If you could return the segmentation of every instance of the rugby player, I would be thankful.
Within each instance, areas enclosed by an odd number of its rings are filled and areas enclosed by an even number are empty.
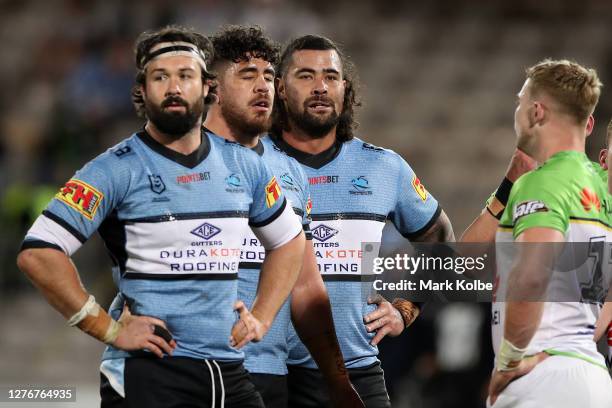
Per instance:
[[[545,60],[527,69],[525,82],[518,95],[518,104],[515,114],[515,126],[518,148],[542,164],[539,168],[521,177],[513,187],[496,236],[496,242],[518,242],[516,263],[498,257],[499,286],[497,290],[497,301],[493,305],[493,340],[496,356],[496,363],[489,389],[489,404],[494,407],[574,407],[583,405],[602,408],[612,406],[612,383],[606,369],[604,360],[592,340],[596,319],[608,285],[602,274],[595,270],[590,287],[569,284],[581,278],[579,269],[568,273],[553,273],[553,251],[550,246],[540,243],[601,242],[596,248],[603,248],[610,235],[610,198],[606,186],[585,154],[585,140],[593,128],[593,111],[599,99],[601,84],[595,71],[565,60]],[[551,280],[558,286],[567,289],[575,286],[575,302],[537,302],[532,299],[543,299]]]
[[[602,336],[606,335],[609,348],[608,357],[608,363],[612,370],[612,292],[609,292],[606,301],[603,306],[601,314],[597,322],[594,339],[597,343]],[[612,142],[612,121],[610,121],[607,127],[606,140],[606,147],[601,150],[599,156],[599,163],[601,167],[600,174],[608,185],[609,190],[612,194],[612,166],[608,165],[612,162],[612,149],[610,149]]]
[[[28,231],[17,264],[68,322],[109,345],[102,362],[102,406],[166,407],[189,406],[264,407],[243,366],[243,352],[238,349],[251,340],[261,340],[297,279],[305,245],[301,226],[271,171],[257,154],[248,149],[202,131],[202,116],[211,78],[207,68],[213,50],[209,40],[196,32],[178,27],[168,27],[158,31],[142,33],[136,44],[137,79],[133,94],[134,106],[147,117],[144,128],[89,162],[68,181]],[[70,256],[97,230],[105,242],[114,264],[113,277],[120,291],[118,303],[126,302],[129,309],[117,320],[122,308],[114,308],[111,316],[103,310],[81,284]],[[237,274],[242,241],[251,227],[267,251],[256,298],[250,311],[237,298]],[[231,188],[226,180],[240,178],[242,189]],[[236,322],[234,310],[241,316]]]
[[[317,267],[309,229],[311,201],[306,177],[298,162],[280,151],[269,137],[261,137],[268,131],[274,98],[275,66],[278,62],[279,47],[258,27],[227,26],[213,36],[214,56],[210,69],[217,75],[216,100],[209,108],[204,125],[208,131],[250,147],[260,155],[272,170],[303,226],[307,238],[303,265],[298,280],[291,293],[291,301],[284,304],[263,341],[246,345],[244,364],[262,397],[267,408],[286,408],[288,403],[286,362],[288,353],[287,336],[291,317],[298,334],[310,351],[325,377],[335,406],[363,406],[349,381],[338,343],[332,319],[328,295]],[[239,296],[249,308],[255,299],[261,265],[266,253],[254,234],[245,239],[239,273]]]
[[[311,228],[318,265],[329,294],[335,326],[349,376],[367,407],[386,407],[390,406],[376,345],[385,335],[397,336],[415,319],[419,311],[418,306],[399,298],[392,303],[378,296],[369,299],[362,289],[361,274],[361,242],[380,242],[385,221],[389,219],[405,237],[415,241],[450,241],[454,239],[451,224],[433,196],[428,192],[410,167],[398,154],[354,138],[354,108],[358,105],[356,76],[351,62],[336,44],[324,37],[307,35],[291,41],[282,53],[278,72],[277,99],[273,121],[273,138],[279,147],[302,164],[310,184],[310,193],[314,203]],[[294,407],[328,407],[330,398],[314,361],[293,331],[289,343],[289,406]]]

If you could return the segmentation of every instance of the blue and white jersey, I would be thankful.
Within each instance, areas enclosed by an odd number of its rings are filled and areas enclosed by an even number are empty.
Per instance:
[[[143,131],[125,140],[88,163],[67,182],[28,232],[23,247],[53,247],[71,255],[97,230],[104,241],[114,264],[113,277],[119,291],[119,306],[110,312],[117,319],[124,299],[133,314],[152,316],[165,321],[177,344],[174,356],[230,361],[243,360],[244,354],[229,345],[229,336],[236,317],[232,307],[237,298],[239,261],[244,238],[253,230],[267,249],[273,249],[291,240],[300,232],[301,226],[283,194],[279,183],[270,170],[256,153],[237,144],[203,132],[200,148],[189,155],[183,155],[164,146]],[[102,360],[128,358],[129,353],[107,347]],[[112,385],[122,385],[121,374],[109,378]],[[123,361],[113,361],[112,366],[119,369]]]
[[[393,151],[377,147],[356,138],[316,155],[312,155],[296,150],[282,140],[276,141],[279,146],[302,164],[308,178],[313,202],[311,229],[313,244],[319,268],[328,291],[337,335],[347,368],[364,367],[377,361],[378,348],[369,344],[375,334],[367,331],[362,317],[375,310],[376,305],[367,305],[368,290],[364,292],[361,273],[361,242],[380,242],[385,221],[390,220],[402,235],[409,239],[419,235],[428,229],[437,219],[441,210],[435,198],[427,191],[406,161]],[[316,369],[316,364],[291,326],[288,363]]]
[[[307,239],[310,238],[309,226],[310,222],[310,201],[306,176],[299,163],[294,159],[288,156],[278,148],[270,138],[264,137],[254,149],[269,167],[278,181],[287,199],[303,226]],[[291,317],[289,299],[281,308],[268,332],[261,342],[247,344],[244,348],[245,356],[244,364],[249,372],[282,375],[287,373],[286,361],[288,356],[287,336]],[[262,263],[265,257],[265,250],[255,235],[251,234],[243,243],[243,251],[241,256],[238,287],[239,291],[239,299],[244,301],[250,309],[255,298]]]

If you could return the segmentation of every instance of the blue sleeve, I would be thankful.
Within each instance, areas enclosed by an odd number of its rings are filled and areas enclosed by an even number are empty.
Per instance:
[[[406,238],[411,239],[426,231],[437,219],[441,210],[437,201],[426,189],[420,180],[405,160],[398,155],[399,168],[397,180],[397,198],[391,220],[400,233]]]
[[[40,229],[40,222],[35,224],[26,237],[26,241],[30,240],[45,241],[53,243],[50,238],[64,233],[57,226],[69,233],[82,244],[96,231],[102,222],[114,209],[125,195],[129,184],[129,171],[125,166],[119,165],[118,160],[111,152],[107,152],[88,163],[60,188],[58,192],[43,212],[40,218],[44,219],[46,228]]]

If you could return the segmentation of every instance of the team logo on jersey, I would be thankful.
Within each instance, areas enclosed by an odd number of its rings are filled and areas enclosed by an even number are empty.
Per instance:
[[[265,187],[266,197],[266,204],[269,209],[274,205],[281,195],[281,189],[277,182],[276,177],[273,176],[272,178]]]
[[[242,188],[242,181],[239,175],[234,173],[233,173],[226,177],[225,179],[226,187],[226,191],[228,192],[235,193],[239,193],[244,192],[244,188]]]
[[[150,183],[150,188],[154,193],[159,194],[163,193],[165,191],[166,187],[160,175],[158,175],[152,174],[148,176]]]
[[[313,237],[320,242],[324,242],[328,240],[334,236],[338,234],[339,231],[333,228],[327,226],[323,224],[319,224],[318,226],[314,228],[311,232]]]
[[[359,177],[352,179],[352,181],[351,182],[354,190],[349,190],[350,195],[351,194],[358,195],[370,195],[373,193],[370,189],[369,183],[367,179],[363,176],[359,176]]]
[[[427,191],[420,181],[419,178],[414,175],[411,184],[413,188],[418,195],[421,199],[421,200],[425,202],[427,198]]]
[[[195,235],[206,240],[208,240],[221,232],[221,229],[209,223],[205,222],[190,232]]]
[[[533,201],[528,201],[517,204],[514,208],[513,213],[513,222],[515,222],[520,218],[527,215],[539,212],[545,212],[550,211],[543,202],[538,200],[531,200]]]
[[[285,173],[280,176],[280,179],[282,184],[282,188],[294,191],[299,191],[299,190],[294,180],[289,173]]]
[[[74,179],[70,179],[65,185],[56,195],[55,197],[77,211],[90,220],[93,220],[96,212],[104,196],[102,193],[90,185],[80,180]]]
[[[310,216],[312,208],[312,201],[310,195],[307,200],[306,207],[306,212],[307,216]]]
[[[598,213],[601,209],[601,203],[596,193],[586,187],[582,189],[580,196],[581,200],[580,201],[585,211],[590,212],[588,211],[594,210]]]

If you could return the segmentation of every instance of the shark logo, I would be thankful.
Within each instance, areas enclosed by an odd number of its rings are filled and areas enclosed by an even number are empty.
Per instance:
[[[232,174],[225,179],[225,180],[228,186],[232,188],[242,187],[241,186],[241,181],[240,177],[236,174]]]

